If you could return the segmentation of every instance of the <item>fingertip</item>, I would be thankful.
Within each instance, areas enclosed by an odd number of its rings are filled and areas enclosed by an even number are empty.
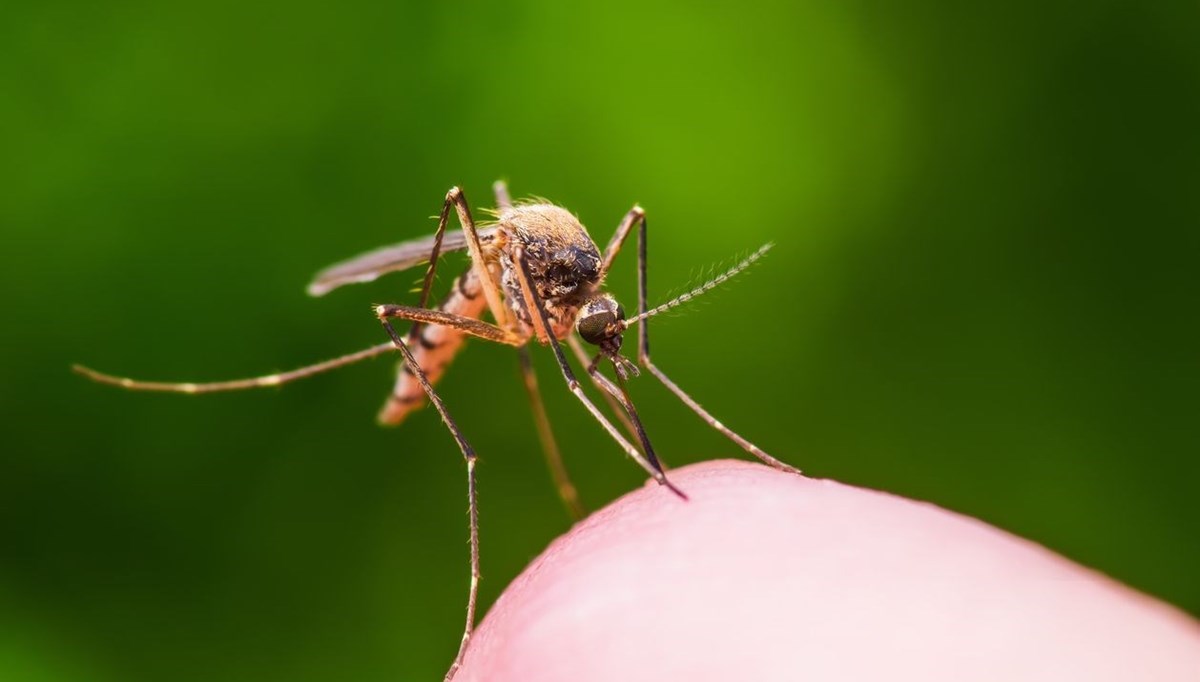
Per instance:
[[[1037,546],[976,520],[908,499],[782,472],[757,464],[724,460],[672,470],[672,481],[690,496],[686,503],[655,483],[642,487],[589,517],[556,541],[508,587],[480,625],[458,679],[491,681],[683,679],[696,680],[759,679],[1048,679],[1046,671],[1057,671],[1056,679],[1189,679],[1183,672],[1200,669],[1200,630],[1193,621],[1166,606]]]

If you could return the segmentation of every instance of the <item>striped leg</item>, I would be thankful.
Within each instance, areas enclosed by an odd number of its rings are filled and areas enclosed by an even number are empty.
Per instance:
[[[397,349],[401,352],[407,367],[420,383],[460,449],[466,462],[467,473],[470,559],[470,579],[465,626],[457,653],[452,664],[446,673],[445,680],[449,682],[461,666],[474,628],[480,571],[479,548],[479,524],[475,470],[477,459],[476,453],[465,438],[417,362],[388,319],[381,317],[380,321]]]
[[[638,361],[667,387],[674,394],[703,420],[749,453],[768,465],[785,472],[800,473],[797,469],[773,457],[720,422],[662,372],[651,360],[648,335],[648,318],[640,320],[638,335]],[[639,315],[646,313],[648,308],[647,285],[647,224],[644,210],[635,206],[626,216],[606,249],[604,265],[606,269],[615,258],[634,224],[638,224],[638,283]]]

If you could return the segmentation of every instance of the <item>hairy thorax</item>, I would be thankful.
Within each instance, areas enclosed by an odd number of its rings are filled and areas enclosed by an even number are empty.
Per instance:
[[[601,255],[583,225],[568,211],[552,204],[522,204],[503,210],[499,216],[499,238],[496,242],[501,279],[509,307],[531,334],[533,329],[532,318],[522,295],[512,256],[517,245],[522,246],[528,262],[533,283],[544,302],[556,337],[563,338],[570,333],[579,306],[598,286],[601,274]]]

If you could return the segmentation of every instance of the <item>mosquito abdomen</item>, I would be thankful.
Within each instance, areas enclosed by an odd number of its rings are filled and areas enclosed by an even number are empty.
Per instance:
[[[423,324],[411,347],[412,353],[417,363],[424,371],[431,384],[436,384],[465,341],[466,335],[454,328],[440,325]],[[382,425],[395,426],[401,424],[409,413],[423,406],[426,402],[426,395],[421,385],[405,364],[401,361],[394,389],[376,418]],[[449,294],[438,308],[452,314],[478,319],[487,305],[481,286],[474,269],[469,269],[454,280]]]

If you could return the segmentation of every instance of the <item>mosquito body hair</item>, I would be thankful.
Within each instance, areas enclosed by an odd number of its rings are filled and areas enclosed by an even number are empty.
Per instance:
[[[729,269],[701,285],[643,313],[631,317],[623,321],[622,327],[627,328],[645,319],[676,308],[719,286],[745,270],[759,259],[773,247],[773,243],[768,242],[751,254]]]

